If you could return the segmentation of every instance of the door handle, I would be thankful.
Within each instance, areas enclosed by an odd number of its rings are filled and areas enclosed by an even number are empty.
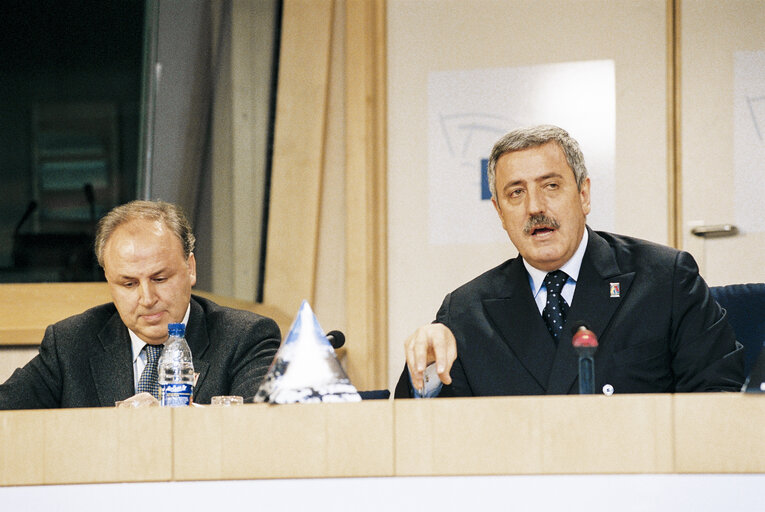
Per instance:
[[[716,238],[734,236],[738,234],[739,232],[738,228],[734,225],[730,224],[721,224],[717,225],[697,226],[691,229],[691,233],[696,236],[703,238]]]

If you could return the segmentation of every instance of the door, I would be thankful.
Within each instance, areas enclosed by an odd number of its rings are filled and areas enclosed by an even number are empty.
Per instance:
[[[741,1],[694,0],[682,2],[680,12],[680,117],[680,154],[682,185],[682,246],[697,258],[703,275],[710,285],[765,281],[765,182],[765,30],[765,3],[759,0]],[[693,235],[693,230],[707,232],[705,237]]]

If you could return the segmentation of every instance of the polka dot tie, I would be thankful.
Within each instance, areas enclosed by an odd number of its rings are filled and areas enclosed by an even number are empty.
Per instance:
[[[562,334],[567,312],[569,307],[561,293],[563,287],[568,278],[567,274],[560,270],[556,270],[547,274],[544,280],[544,283],[547,290],[547,301],[542,314],[544,320],[550,333],[557,345],[559,339]]]
[[[158,371],[157,366],[159,357],[163,349],[163,345],[150,345],[146,344],[143,349],[146,354],[146,365],[139,379],[137,390],[138,393],[145,392],[151,393],[155,398],[159,399]]]

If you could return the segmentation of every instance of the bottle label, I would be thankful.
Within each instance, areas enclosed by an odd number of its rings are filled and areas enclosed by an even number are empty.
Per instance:
[[[191,398],[193,393],[193,386],[190,384],[174,383],[172,384],[164,384],[160,385],[161,401],[162,406],[176,407],[183,406],[189,406],[191,402]]]

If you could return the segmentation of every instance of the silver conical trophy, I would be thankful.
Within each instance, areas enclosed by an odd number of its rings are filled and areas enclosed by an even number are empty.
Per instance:
[[[304,300],[284,342],[279,349],[265,378],[254,398],[254,402],[285,403],[308,402],[342,402],[361,401],[360,395],[350,381],[337,359],[333,348],[321,328],[309,304]]]

